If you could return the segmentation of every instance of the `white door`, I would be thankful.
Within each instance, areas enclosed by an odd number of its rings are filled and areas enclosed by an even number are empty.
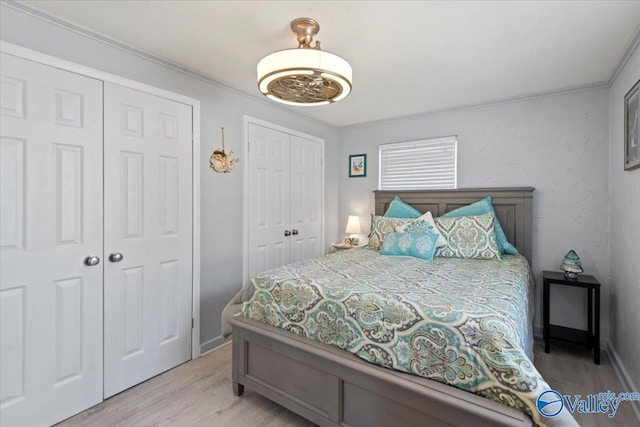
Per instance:
[[[322,164],[322,143],[292,135],[290,142],[290,151],[291,155],[290,162],[291,177],[290,184],[290,218],[291,232],[290,263],[322,255]]]
[[[248,181],[249,195],[248,213],[249,223],[249,279],[265,270],[287,264],[289,260],[290,234],[289,219],[289,182],[290,178],[289,167],[289,134],[252,123],[250,123],[248,130],[249,157],[248,161],[249,175]]]
[[[248,123],[248,130],[248,222],[248,273],[249,279],[266,270],[322,254],[322,232],[323,228],[322,215],[322,146],[321,142],[303,138],[255,123]]]
[[[105,82],[105,143],[104,154],[105,176],[105,264],[104,318],[105,346],[105,398],[191,359],[192,297],[192,112],[191,106]]]
[[[102,144],[102,82],[1,53],[0,153],[0,423],[3,427],[51,425],[102,401],[102,351],[103,341],[102,318],[103,267]],[[89,266],[83,261],[89,256],[100,257],[100,264]]]

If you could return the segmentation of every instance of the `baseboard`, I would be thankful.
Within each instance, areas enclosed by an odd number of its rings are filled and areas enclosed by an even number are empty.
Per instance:
[[[201,355],[204,355],[204,353],[211,351],[224,344],[226,342],[231,340],[229,339],[225,339],[222,335],[200,344]]]
[[[227,339],[224,343],[218,346],[213,348],[206,351],[206,353],[202,353],[201,356],[204,356],[208,354],[221,349],[231,344],[232,342],[232,340],[231,339]]]
[[[623,390],[617,390],[614,392],[634,392],[639,390],[632,380],[625,367],[615,350],[608,342],[605,348],[613,366],[615,372],[623,387]],[[640,401],[630,401],[624,404],[631,404],[640,425]]]
[[[539,342],[543,342],[543,329],[542,327],[534,326],[533,329],[533,335],[534,341]]]

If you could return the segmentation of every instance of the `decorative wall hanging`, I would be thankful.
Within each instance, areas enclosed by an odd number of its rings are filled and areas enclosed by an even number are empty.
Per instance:
[[[625,122],[624,141],[625,145],[624,152],[624,170],[630,170],[640,167],[640,79],[625,96],[625,105],[624,112]]]
[[[229,173],[240,159],[232,159],[231,157],[234,151],[225,151],[224,142],[224,127],[221,128],[222,134],[222,147],[214,151],[210,159],[210,165],[216,172],[221,173]]]
[[[564,275],[566,279],[577,279],[577,274],[583,272],[580,259],[574,250],[570,250],[565,256],[561,265],[560,269],[564,271]]]
[[[355,155],[349,155],[349,177],[366,177],[366,154],[359,154]]]

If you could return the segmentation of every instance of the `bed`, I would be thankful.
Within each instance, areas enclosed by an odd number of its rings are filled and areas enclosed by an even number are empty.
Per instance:
[[[230,320],[233,338],[232,382],[234,394],[241,395],[245,386],[286,407],[319,425],[330,426],[450,425],[455,426],[484,425],[532,426],[532,419],[521,411],[437,381],[386,368],[367,362],[348,351],[301,336],[295,329],[285,330],[246,317],[236,316]],[[437,216],[488,196],[492,197],[496,214],[509,240],[530,263],[531,259],[531,217],[533,188],[493,188],[426,191],[375,192],[375,211],[377,215],[383,215],[394,196],[398,195],[406,202],[423,212],[430,211]],[[342,255],[345,259],[332,258],[329,263],[365,263],[376,254],[352,252]],[[526,341],[521,344],[531,358],[531,318],[524,322]],[[305,263],[310,272],[332,269],[314,260]],[[521,257],[508,261],[516,264],[524,262]],[[376,349],[375,354],[379,357],[382,350]],[[296,317],[295,309],[289,316]],[[412,270],[404,267],[397,271]],[[373,335],[380,331],[368,331]]]

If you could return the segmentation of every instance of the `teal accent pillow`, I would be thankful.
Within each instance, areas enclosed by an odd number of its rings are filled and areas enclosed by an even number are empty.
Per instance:
[[[385,217],[392,218],[417,218],[423,214],[410,205],[404,202],[399,196],[395,196],[384,215]]]
[[[447,218],[440,217],[436,219],[436,224],[440,231],[447,239],[447,246],[438,249],[437,256],[476,259],[496,259],[501,260],[500,253],[494,228],[494,222],[495,216],[491,214],[484,214],[484,215]]]
[[[374,216],[372,213],[371,218],[371,227],[370,229],[368,247],[371,249],[378,251],[383,243],[386,234],[396,231],[396,227],[401,226],[413,220],[412,218],[392,218],[380,216]]]
[[[515,255],[519,254],[518,250],[510,243],[508,241],[506,235],[503,230],[495,213],[491,198],[490,196],[468,205],[443,214],[440,218],[452,218],[464,216],[474,216],[486,214],[492,214],[494,217],[494,227],[498,245],[501,253],[505,253]]]
[[[436,243],[438,236],[433,234],[400,233],[396,232],[387,234],[381,247],[379,253],[383,255],[408,256],[416,257],[426,260],[433,260],[436,249]]]

